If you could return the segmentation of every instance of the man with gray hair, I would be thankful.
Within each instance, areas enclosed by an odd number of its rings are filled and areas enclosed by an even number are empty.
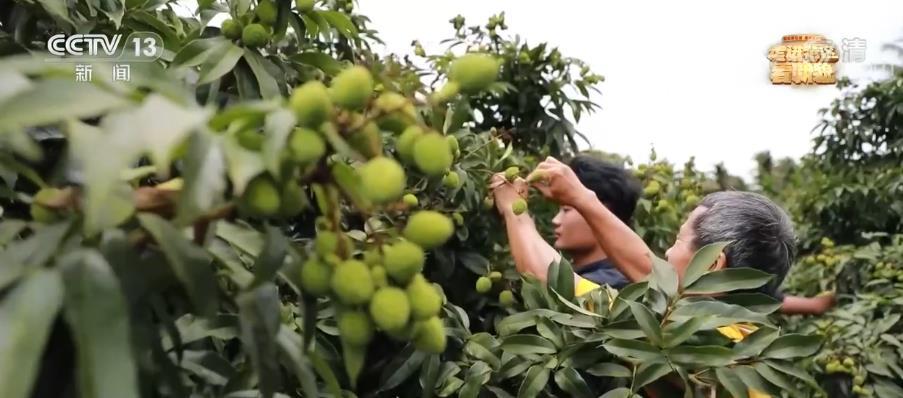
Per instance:
[[[730,267],[748,267],[761,270],[775,277],[758,291],[783,301],[782,312],[796,314],[820,314],[833,305],[833,296],[811,298],[795,297],[784,297],[778,290],[796,255],[796,239],[791,221],[786,212],[765,196],[750,192],[728,191],[708,194],[681,226],[674,244],[666,252],[667,261],[674,266],[681,278],[696,251],[708,244],[727,241],[731,242],[712,265],[711,269]],[[548,198],[578,211],[586,220],[599,244],[622,274],[634,281],[651,271],[652,253],[642,239],[600,203],[592,191],[583,186],[570,167],[551,157],[540,163],[527,179]],[[581,295],[599,286],[578,276],[575,292]]]

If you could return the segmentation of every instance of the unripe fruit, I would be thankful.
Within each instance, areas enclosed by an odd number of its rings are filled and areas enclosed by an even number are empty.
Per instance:
[[[463,226],[464,225],[464,221],[463,217],[460,213],[456,212],[452,214],[453,222],[454,220],[455,225],[459,226]]]
[[[249,182],[242,196],[241,202],[242,208],[253,216],[262,217],[270,217],[275,215],[279,212],[281,205],[281,195],[276,186],[275,181],[268,175],[264,174],[256,177]]]
[[[485,210],[489,210],[493,208],[495,206],[494,199],[490,196],[488,196],[484,198],[483,203],[483,207]]]
[[[403,231],[403,234],[406,239],[419,245],[425,249],[431,249],[440,246],[446,242],[454,232],[454,227],[451,220],[443,214],[433,211],[418,211],[409,218],[408,222]]]
[[[445,175],[443,179],[443,184],[446,188],[451,189],[457,189],[460,185],[460,178],[457,172],[451,171]]]
[[[59,214],[54,210],[39,203],[50,200],[61,192],[58,188],[43,188],[34,195],[33,200],[30,206],[30,214],[33,220],[38,222],[47,223],[55,221],[59,218]]]
[[[373,336],[373,327],[367,314],[361,311],[353,310],[349,310],[344,312],[339,316],[337,324],[342,339],[347,343],[354,346],[365,346],[370,342]]]
[[[274,25],[277,19],[278,12],[275,3],[271,1],[267,0],[262,0],[259,4],[255,11],[257,18],[263,23],[267,25]]]
[[[333,292],[341,302],[347,305],[356,305],[363,304],[369,301],[372,296],[375,289],[369,267],[365,264],[359,261],[353,260],[348,260],[339,264],[334,271],[331,282]]]
[[[400,133],[416,121],[417,113],[415,106],[405,97],[395,92],[385,92],[378,97],[374,102],[374,107],[384,114],[376,121],[381,129],[398,133]]]
[[[353,66],[341,72],[333,79],[330,90],[330,94],[334,103],[347,109],[354,110],[360,109],[364,107],[372,94],[373,90],[373,79],[369,71],[365,68],[361,66]]]
[[[385,113],[390,113],[401,109],[409,103],[408,99],[402,95],[395,92],[384,92],[374,102],[374,107],[379,110]]]
[[[423,129],[415,125],[406,128],[398,138],[396,142],[396,149],[400,157],[407,162],[413,162],[414,158],[414,145],[418,138],[424,135]]]
[[[411,305],[412,315],[415,320],[423,320],[438,315],[442,304],[442,298],[434,286],[424,278],[422,274],[417,274],[407,286],[406,291]]]
[[[660,185],[658,181],[652,181],[644,188],[643,192],[644,196],[650,197],[655,195],[659,193],[660,191]]]
[[[315,0],[296,0],[296,8],[299,13],[305,13],[309,12],[313,9],[315,4]]]
[[[415,195],[411,194],[405,194],[403,197],[403,201],[406,205],[411,207],[415,207],[419,205],[419,201],[417,197]]]
[[[454,157],[458,157],[460,154],[460,148],[459,143],[456,137],[451,135],[447,136],[446,135],[446,139],[450,150],[454,156]]]
[[[488,277],[483,276],[478,278],[476,282],[475,289],[477,292],[482,294],[490,291],[492,287],[492,280]]]
[[[379,128],[375,122],[368,122],[365,126],[352,134],[348,141],[352,148],[367,158],[373,158],[382,154],[382,140],[381,140]]]
[[[493,281],[498,281],[502,279],[502,275],[501,272],[495,271],[494,271],[489,274],[489,278]]]
[[[383,259],[387,274],[395,281],[400,284],[405,284],[416,274],[422,271],[425,260],[425,255],[423,251],[419,246],[407,241],[400,241],[384,248],[384,255]]]
[[[503,290],[499,295],[499,301],[502,305],[506,307],[510,307],[514,305],[515,299],[513,293],[509,290]]]
[[[860,386],[864,384],[866,379],[865,376],[861,375],[857,375],[853,380],[854,385]]]
[[[416,322],[414,328],[414,344],[417,349],[424,352],[438,354],[444,352],[446,347],[447,342],[443,322],[437,317],[432,317],[424,321]]]
[[[302,265],[301,272],[301,286],[303,291],[307,294],[314,296],[323,296],[329,293],[330,289],[330,284],[332,273],[332,267],[315,259],[310,259]]]
[[[686,205],[689,207],[694,207],[699,203],[700,199],[697,195],[693,194],[690,195],[689,194],[685,200]]]
[[[254,48],[266,45],[270,38],[270,34],[266,28],[263,25],[254,23],[255,24],[250,24],[245,27],[242,32],[242,42],[245,46]]]
[[[511,166],[505,170],[505,177],[509,182],[513,182],[518,176],[520,172],[518,167],[516,166]]]
[[[441,89],[437,91],[433,94],[432,99],[433,103],[437,104],[441,104],[446,102],[456,95],[460,92],[460,85],[458,82],[450,81],[445,84]]]
[[[521,198],[515,200],[512,204],[512,211],[515,215],[519,215],[523,213],[527,210],[527,204],[525,200]]]
[[[380,265],[376,265],[371,268],[371,275],[373,279],[374,284],[377,288],[381,288],[389,285],[386,269]]]
[[[319,231],[315,240],[315,251],[319,256],[324,257],[337,251],[339,240],[339,235],[331,231]]]
[[[436,133],[428,133],[417,139],[413,146],[413,155],[414,161],[418,168],[424,173],[431,176],[438,176],[444,174],[450,167],[453,161],[453,157],[449,147],[448,143],[444,137]]]
[[[842,362],[845,367],[853,367],[856,365],[854,359],[847,357]]]
[[[393,287],[385,287],[380,289],[374,294],[369,306],[370,314],[375,324],[381,329],[387,331],[399,331],[405,328],[408,323],[410,316],[410,304],[407,295],[402,289]]]
[[[469,93],[474,93],[485,89],[492,83],[496,81],[499,70],[499,62],[491,56],[484,54],[478,54],[474,53],[465,55],[452,62],[449,68],[449,79],[458,83],[462,92]]]
[[[289,181],[283,186],[281,198],[280,215],[284,217],[292,217],[297,215],[305,208],[306,202],[304,198],[304,192],[300,185],[293,181]]]
[[[294,161],[303,164],[309,164],[317,161],[326,153],[326,146],[325,142],[317,132],[307,128],[295,128],[289,139],[289,150]]]
[[[263,135],[253,130],[244,130],[237,133],[236,136],[238,143],[244,148],[253,151],[260,151],[263,145],[264,139]]]
[[[400,164],[392,158],[384,157],[377,157],[369,161],[358,169],[358,173],[361,178],[362,193],[375,203],[384,203],[396,200],[403,194],[406,182],[406,178],[404,170]]]
[[[232,19],[224,20],[221,26],[221,30],[224,36],[229,39],[234,40],[241,38],[242,34],[242,28],[240,24],[236,21]]]
[[[310,81],[294,89],[289,100],[289,106],[295,113],[297,121],[299,125],[311,128],[318,128],[329,116],[332,111],[332,104],[326,87],[320,81]]]

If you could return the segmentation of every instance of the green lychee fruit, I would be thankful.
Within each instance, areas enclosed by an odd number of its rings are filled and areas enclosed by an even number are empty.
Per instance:
[[[313,296],[324,296],[330,292],[330,283],[332,275],[332,266],[312,258],[303,264],[301,270],[301,283],[302,291]]]
[[[406,178],[404,170],[400,164],[392,158],[384,157],[377,157],[369,161],[358,169],[358,173],[361,179],[362,193],[375,203],[385,203],[396,200],[401,197],[404,191],[406,182]]]
[[[418,168],[424,173],[431,176],[439,176],[445,174],[452,164],[453,158],[448,143],[444,137],[436,133],[428,133],[416,140],[413,146],[413,155],[414,161]]]
[[[227,19],[223,21],[221,26],[221,30],[224,36],[229,39],[234,40],[241,38],[242,34],[242,28],[238,21],[231,19]]]
[[[449,81],[441,88],[438,91],[434,92],[431,98],[433,103],[437,104],[441,104],[447,102],[460,92],[460,83],[453,81]]]
[[[414,161],[414,145],[418,138],[420,138],[424,133],[421,127],[414,125],[405,129],[396,141],[396,150],[401,158],[403,160],[410,163]]]
[[[371,273],[374,283],[377,288],[381,288],[389,285],[389,283],[386,270],[383,266],[379,265],[374,265],[371,269]]]
[[[307,202],[304,196],[304,192],[301,186],[294,181],[288,181],[283,186],[281,200],[281,204],[279,214],[284,217],[293,217],[299,214],[306,206]]]
[[[347,109],[352,110],[360,109],[364,107],[372,94],[374,82],[369,70],[361,66],[353,66],[339,73],[332,81],[330,92],[331,97],[334,103]]]
[[[417,245],[407,241],[400,241],[384,247],[384,255],[383,259],[387,274],[395,281],[400,284],[406,284],[412,276],[422,271],[425,260],[425,255],[422,249]]]
[[[415,320],[423,320],[438,315],[442,304],[442,298],[435,287],[419,273],[412,278],[406,289],[411,306],[412,314]]]
[[[237,133],[236,136],[238,143],[244,148],[253,151],[260,151],[263,145],[264,140],[264,136],[256,131],[248,129],[250,130],[243,130]]]
[[[512,211],[515,215],[519,215],[523,213],[527,210],[527,204],[525,200],[521,198],[515,200],[512,204]]]
[[[495,203],[493,197],[489,196],[488,196],[484,198],[483,203],[483,209],[486,210],[490,210],[495,207]]]
[[[40,204],[52,199],[56,196],[60,194],[61,190],[51,187],[41,189],[34,195],[33,200],[30,206],[30,215],[34,221],[45,223],[49,223],[57,220],[61,217],[58,211]]]
[[[659,182],[657,181],[652,181],[644,188],[643,192],[644,196],[649,197],[653,196],[659,193],[661,188]]]
[[[498,75],[500,64],[496,59],[486,54],[472,53],[463,56],[453,61],[449,68],[449,79],[456,82],[460,85],[460,91],[467,93],[475,93],[483,90],[496,81]]]
[[[439,318],[434,316],[424,321],[419,321],[415,323],[414,330],[414,344],[417,349],[424,352],[438,354],[445,351],[447,340],[443,323]]]
[[[518,176],[520,172],[519,168],[516,166],[511,166],[505,170],[505,177],[509,182],[513,182]]]
[[[348,141],[352,148],[367,158],[372,158],[382,154],[382,141],[379,128],[375,122],[369,122],[360,129],[352,133]]]
[[[310,81],[294,89],[289,100],[289,106],[295,113],[297,121],[299,125],[311,128],[318,128],[328,118],[332,111],[333,106],[326,87],[320,81]]]
[[[373,336],[373,328],[369,316],[362,311],[356,310],[346,310],[339,315],[337,324],[342,339],[347,343],[354,346],[365,346],[370,342]]]
[[[451,135],[445,137],[448,143],[450,151],[451,151],[455,158],[457,158],[460,154],[460,146],[458,141],[456,137]]]
[[[339,243],[339,235],[331,231],[318,231],[315,241],[315,251],[319,256],[324,257],[330,254],[336,253]]]
[[[266,45],[270,38],[270,34],[266,27],[260,24],[255,23],[245,26],[242,32],[242,42],[245,46],[253,48]]]
[[[489,277],[483,276],[478,278],[476,282],[475,289],[477,292],[482,294],[490,291],[492,287],[492,281]]]
[[[342,303],[348,305],[359,305],[368,302],[373,295],[375,289],[369,267],[362,262],[355,260],[348,260],[338,264],[334,270],[331,281],[331,285],[333,292]]]
[[[443,179],[443,184],[446,188],[451,189],[457,189],[460,185],[460,178],[457,172],[451,171],[445,175]]]
[[[464,219],[462,214],[458,212],[456,212],[452,214],[452,217],[455,225],[459,226],[463,226],[464,224]]]
[[[440,246],[446,242],[454,232],[454,226],[451,220],[446,216],[440,213],[433,211],[426,210],[416,212],[409,218],[408,222],[403,231],[403,234],[406,239],[419,245],[425,249],[431,249]]]
[[[491,273],[490,271],[489,278],[493,281],[498,281],[502,279],[502,273],[497,271],[492,271]]]
[[[374,294],[369,306],[370,314],[375,324],[381,329],[387,331],[399,331],[405,328],[408,323],[410,316],[410,304],[407,295],[402,289],[393,287],[385,287],[380,289]]]
[[[307,164],[314,163],[320,159],[326,152],[326,144],[318,132],[307,128],[295,128],[290,137],[288,145],[291,156],[294,161],[303,164]]]
[[[415,207],[419,205],[419,201],[417,197],[417,196],[414,195],[409,193],[410,194],[405,194],[403,197],[403,201],[407,206],[411,207]]]
[[[503,290],[499,295],[499,301],[502,305],[506,307],[510,307],[514,305],[515,299],[513,293],[509,290]]]
[[[250,214],[259,217],[269,217],[277,215],[281,206],[281,195],[273,178],[266,174],[263,174],[256,177],[249,182],[242,196],[241,201],[242,208]]]
[[[255,11],[256,16],[262,23],[270,26],[274,25],[277,19],[278,11],[276,6],[274,2],[267,0],[262,0],[259,4]]]

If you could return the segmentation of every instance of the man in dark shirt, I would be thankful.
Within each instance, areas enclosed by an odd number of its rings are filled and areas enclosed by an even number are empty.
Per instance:
[[[577,274],[586,280],[620,289],[630,281],[615,267],[599,244],[586,220],[570,206],[562,206],[552,222],[555,229],[554,247],[546,242],[537,230],[534,221],[527,212],[515,216],[511,209],[512,204],[517,198],[525,197],[528,189],[526,182],[522,178],[508,184],[503,174],[496,174],[490,183],[497,208],[504,220],[515,264],[519,272],[532,274],[541,280],[545,279],[548,265],[560,259],[558,251],[563,251],[569,256]],[[568,163],[582,184],[594,192],[598,199],[625,224],[629,225],[641,192],[641,185],[625,169],[587,155],[578,155]]]

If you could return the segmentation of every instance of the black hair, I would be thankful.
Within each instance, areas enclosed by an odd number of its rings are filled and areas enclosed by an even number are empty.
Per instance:
[[[753,192],[725,191],[708,194],[698,205],[707,209],[695,219],[692,226],[695,236],[693,246],[697,249],[712,243],[728,241],[733,242],[725,248],[726,267],[751,267],[771,274],[775,277],[768,283],[757,291],[775,296],[796,255],[796,238],[790,218],[785,211],[765,196]]]
[[[577,155],[569,161],[569,165],[583,185],[593,191],[601,202],[617,217],[627,225],[631,225],[631,220],[641,193],[641,184],[628,171],[621,167],[588,155]]]

